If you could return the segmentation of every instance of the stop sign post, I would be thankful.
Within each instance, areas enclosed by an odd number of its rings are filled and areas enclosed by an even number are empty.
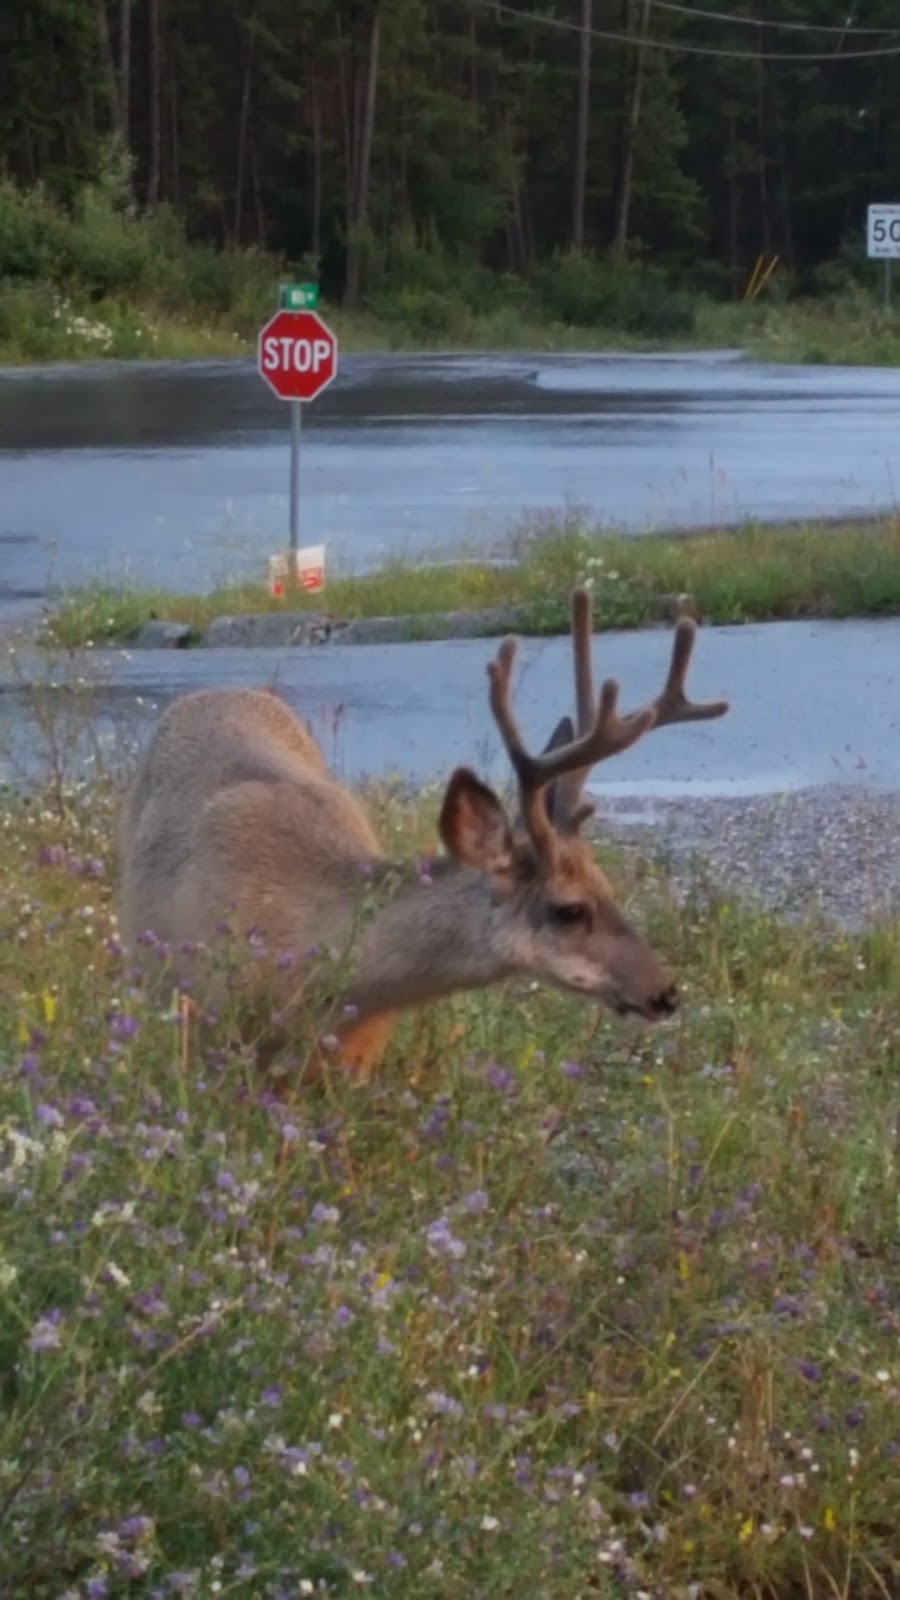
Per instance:
[[[289,545],[294,573],[296,577],[296,553],[299,547],[299,475],[302,405],[315,399],[337,377],[337,338],[315,310],[294,311],[281,309],[265,324],[258,336],[257,366],[260,374],[278,398],[290,404],[291,412],[290,497],[290,534]]]

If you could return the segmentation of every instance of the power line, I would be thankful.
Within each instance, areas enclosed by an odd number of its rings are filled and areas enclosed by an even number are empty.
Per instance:
[[[650,7],[692,18],[724,22],[736,26],[787,32],[817,33],[847,37],[898,37],[900,29],[883,26],[879,28],[858,26],[849,22],[844,26],[832,24],[820,24],[804,21],[792,21],[738,16],[733,14],[703,9],[680,3],[676,0],[649,0]]]
[[[498,16],[506,16],[522,22],[580,35],[586,31],[591,38],[675,54],[682,54],[758,63],[761,58],[759,51],[736,51],[723,48],[656,39],[640,34],[629,34],[592,28],[585,30],[581,24],[521,10],[500,0],[464,0],[467,5]],[[861,50],[798,53],[766,51],[763,58],[766,62],[817,63],[895,57],[900,57],[900,43]]]

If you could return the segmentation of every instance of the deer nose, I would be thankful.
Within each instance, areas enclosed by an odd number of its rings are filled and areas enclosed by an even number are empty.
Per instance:
[[[649,1014],[655,1018],[661,1018],[673,1016],[678,1010],[680,1001],[677,985],[673,982],[649,1001],[647,1009]]]

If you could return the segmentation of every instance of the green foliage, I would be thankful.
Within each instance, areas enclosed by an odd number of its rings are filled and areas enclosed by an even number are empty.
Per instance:
[[[861,241],[866,202],[896,192],[900,181],[900,58],[889,53],[856,59],[853,26],[839,0],[783,2],[798,29],[846,28],[841,49],[824,61],[768,61],[751,29],[650,8],[646,50],[640,51],[641,6],[593,19],[603,36],[590,51],[582,229],[572,214],[582,56],[570,6],[555,0],[534,12],[451,7],[434,0],[383,0],[379,6],[322,0],[224,0],[212,28],[201,0],[46,0],[6,0],[0,19],[0,143],[10,178],[71,208],[86,229],[69,265],[96,297],[129,292],[145,273],[133,235],[111,225],[133,207],[173,206],[193,243],[255,246],[295,261],[315,254],[327,299],[346,293],[348,250],[362,248],[361,293],[381,303],[396,291],[422,335],[447,336],[486,300],[471,293],[473,273],[537,279],[560,304],[559,322],[667,337],[689,332],[692,308],[671,291],[670,278],[728,297],[740,295],[760,251],[780,258],[779,278],[805,291],[838,287],[824,265],[835,261],[869,284]],[[10,276],[34,278],[57,259],[53,241],[32,227],[12,238],[7,215],[0,241]],[[653,267],[623,282],[604,258],[615,240],[625,258]],[[871,0],[865,25],[894,29],[893,0]],[[735,0],[735,21],[758,21],[751,0]],[[431,256],[433,271],[408,258],[406,239]],[[577,238],[587,247],[584,269],[565,258]],[[446,263],[459,281],[432,281]],[[449,311],[434,300],[450,292]]]
[[[347,288],[348,250],[359,262],[359,286],[345,326],[376,345],[590,347],[698,340],[710,331],[785,359],[898,359],[897,327],[880,309],[880,273],[863,255],[864,201],[900,185],[900,58],[885,57],[876,70],[844,58],[831,69],[783,63],[769,74],[738,29],[724,31],[723,55],[708,59],[679,53],[701,25],[668,13],[651,16],[648,52],[639,59],[634,38],[610,39],[592,51],[582,237],[578,250],[572,195],[580,56],[568,17],[455,12],[430,0],[387,0],[380,6],[260,0],[249,10],[229,0],[212,30],[200,0],[150,7],[149,0],[54,0],[37,13],[25,0],[9,0],[0,23],[0,139],[7,153],[0,191],[0,357],[13,358],[245,349],[273,304],[278,278],[314,268],[332,317]],[[25,286],[57,290],[73,317],[44,324]],[[757,304],[739,301],[760,252],[780,259]],[[817,0],[818,22],[844,23],[837,0]],[[125,101],[124,17],[132,19]],[[876,0],[886,28],[891,0]],[[158,24],[159,59],[148,47]]]
[[[78,194],[70,211],[53,204],[41,188],[25,192],[6,180],[0,183],[0,349],[24,361],[67,357],[234,353],[237,341],[250,340],[275,305],[277,283],[284,274],[284,263],[255,249],[220,249],[187,241],[183,221],[168,207],[139,215],[130,201],[127,163],[120,159]]]
[[[429,637],[429,614],[516,606],[520,632],[540,634],[568,631],[569,595],[572,584],[585,583],[593,590],[597,627],[631,628],[657,621],[671,612],[673,597],[690,592],[704,619],[716,624],[821,616],[897,615],[900,611],[900,526],[894,517],[872,525],[753,526],[687,537],[645,536],[638,540],[592,529],[575,513],[561,523],[552,517],[536,517],[510,535],[510,564],[484,566],[476,556],[453,567],[411,563],[397,558],[381,571],[360,578],[334,573],[328,583],[328,610],[338,622],[378,616],[420,619],[416,636]],[[132,638],[151,614],[186,623],[201,632],[215,616],[268,611],[319,609],[320,599],[300,594],[274,600],[262,584],[217,589],[205,596],[142,592],[97,583],[68,593],[49,614],[45,637],[68,648]],[[509,623],[501,617],[496,626],[505,632]]]
[[[696,319],[696,306],[688,295],[673,288],[660,271],[637,264],[627,264],[568,250],[555,253],[549,261],[536,269],[532,277],[532,288],[537,301],[551,316],[569,324],[584,326],[606,326],[653,338],[691,335]]]
[[[46,283],[51,282],[57,267],[61,235],[65,230],[65,221],[40,184],[29,191],[21,190],[8,179],[0,179],[0,281],[6,280]]]

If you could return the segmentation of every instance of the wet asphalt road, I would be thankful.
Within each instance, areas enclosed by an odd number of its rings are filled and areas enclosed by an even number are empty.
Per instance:
[[[898,371],[764,365],[723,354],[659,356],[399,356],[342,358],[337,383],[304,412],[302,538],[327,544],[330,562],[361,570],[395,554],[452,553],[494,547],[524,515],[539,521],[577,507],[606,524],[639,533],[656,528],[885,509],[894,505],[900,478],[900,375]],[[126,363],[0,372],[0,622],[40,599],[49,586],[97,576],[167,587],[204,588],[227,576],[265,575],[267,556],[286,541],[288,456],[286,409],[270,394],[250,362],[182,364]]]
[[[900,618],[868,622],[792,623],[700,630],[689,685],[694,698],[730,698],[731,712],[718,722],[662,729],[596,773],[598,788],[622,796],[707,795],[778,792],[807,785],[854,784],[900,791]],[[484,640],[385,647],[327,647],[317,650],[151,652],[97,656],[91,670],[107,685],[98,689],[99,729],[106,739],[145,737],[157,709],[179,692],[206,685],[276,685],[287,701],[308,720],[335,770],[345,780],[396,775],[419,783],[445,775],[457,761],[474,765],[485,777],[502,782],[508,777],[487,705],[485,665],[496,646]],[[516,705],[526,739],[541,744],[572,698],[570,655],[567,640],[522,641],[517,670]],[[598,635],[595,650],[596,674],[619,676],[624,710],[658,691],[668,660],[669,630]],[[26,702],[7,669],[0,666],[0,776],[22,775],[24,751],[38,748],[25,714]]]

